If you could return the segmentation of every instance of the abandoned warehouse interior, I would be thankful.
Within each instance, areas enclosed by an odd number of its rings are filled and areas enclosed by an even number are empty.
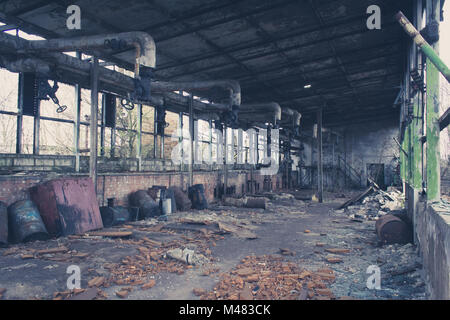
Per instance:
[[[219,300],[450,299],[450,236],[449,107],[450,95],[448,60],[440,54],[450,46],[449,4],[444,0],[298,0],[86,1],[0,0],[0,300],[30,299],[61,300],[144,299]],[[378,268],[381,282],[371,287],[367,280],[371,269]],[[73,270],[79,270],[79,281],[67,281]]]

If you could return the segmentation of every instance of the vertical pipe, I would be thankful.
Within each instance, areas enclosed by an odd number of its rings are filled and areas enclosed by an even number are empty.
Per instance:
[[[428,57],[426,61],[427,69],[427,97],[426,120],[426,131],[427,143],[426,152],[427,156],[426,160],[427,166],[427,201],[440,201],[440,145],[439,106],[439,71]],[[439,22],[440,18],[440,0],[434,0],[432,2],[427,0],[427,25],[433,19]],[[438,41],[432,46],[437,55],[439,53],[439,44]]]
[[[194,143],[194,164],[201,164],[200,157],[200,145],[198,132],[199,128],[199,121],[194,119],[193,123],[194,123],[193,139]]]
[[[165,157],[165,131],[164,127],[162,128],[161,129],[162,132],[161,137],[161,149],[160,151],[161,159],[164,159]]]
[[[101,157],[104,157],[105,155],[105,127],[106,117],[105,113],[106,109],[106,103],[105,94],[102,94],[101,113],[101,118],[100,137],[100,153]]]
[[[213,124],[212,120],[209,120],[209,154],[210,168],[212,172],[213,170]]]
[[[137,117],[138,130],[137,145],[137,152],[138,168],[138,172],[142,171],[142,115],[143,117],[142,108],[143,108],[142,104],[138,104]]]
[[[92,178],[96,193],[97,195],[97,163],[98,141],[98,85],[99,71],[98,58],[94,57],[92,66],[91,67],[91,101],[90,134],[90,177]]]
[[[184,167],[183,165],[184,163],[184,146],[183,127],[183,114],[181,111],[179,114],[179,129],[178,127],[179,133],[179,145],[181,146],[180,151],[180,172],[182,172]]]
[[[243,131],[242,129],[238,129],[238,144],[237,148],[238,160],[238,164],[244,164],[244,156],[243,139]]]
[[[75,108],[76,116],[75,114],[74,133],[74,139],[75,161],[75,170],[76,172],[80,172],[80,166],[81,168],[80,161],[80,128],[81,106],[81,86],[78,84],[76,84],[74,90],[75,88]],[[82,58],[81,52],[77,52],[76,54],[77,58],[81,60]]]
[[[420,99],[421,101],[421,93],[422,92],[418,91],[414,98],[413,125],[413,146],[412,150],[413,156],[413,181],[412,181],[414,189],[418,190],[422,188],[422,173],[421,169],[422,165],[422,144],[420,139],[423,135],[421,124],[422,119],[421,108]],[[415,27],[419,30],[421,29],[422,15],[422,0],[414,0],[414,21]],[[419,71],[419,67],[421,64],[421,57],[418,52],[417,48],[414,44],[412,47],[412,60],[411,67]]]
[[[155,159],[157,158],[157,154],[158,136],[157,131],[158,133],[158,124],[157,120],[158,112],[156,107],[154,107],[154,150],[153,155]]]
[[[33,155],[39,155],[40,149],[39,151],[40,141],[40,101],[37,101],[36,112],[34,117],[33,136]]]
[[[224,182],[224,195],[222,196],[226,197],[227,196],[228,180],[228,152],[229,154],[228,145],[228,130],[226,126],[224,125],[223,131],[224,131],[224,156],[224,164],[223,168]]]
[[[317,137],[318,145],[317,143],[318,153],[318,199],[321,204],[323,201],[323,174],[322,151],[323,153],[322,144],[322,115],[323,111],[321,107],[317,112]]]
[[[406,43],[406,66],[404,76],[404,86],[405,90],[404,91],[405,111],[407,115],[407,124],[408,138],[406,141],[406,150],[408,154],[407,158],[407,166],[406,181],[409,187],[412,185],[412,171],[413,165],[412,158],[413,160],[412,150],[412,146],[413,132],[412,127],[413,123],[412,119],[412,115],[410,112],[410,105],[411,101],[410,94],[410,80],[411,58],[411,47],[410,43]]]
[[[22,153],[22,140],[23,118],[23,88],[22,88],[24,84],[23,81],[23,73],[19,74],[18,93],[18,114],[17,118],[16,137],[16,153],[18,154]]]
[[[189,95],[189,122],[190,142],[190,147],[189,168],[189,186],[193,186],[194,181],[193,174],[194,154],[194,122],[193,95],[191,92]]]

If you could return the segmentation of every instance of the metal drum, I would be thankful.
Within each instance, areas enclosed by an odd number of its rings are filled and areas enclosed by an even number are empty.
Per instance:
[[[206,209],[208,208],[208,204],[205,195],[205,191],[204,186],[203,184],[199,184],[191,187],[189,187],[188,192],[189,197],[192,202],[192,206],[194,209],[201,210]]]
[[[9,207],[9,214],[8,216],[10,237],[13,243],[41,240],[48,240],[50,237],[48,233],[37,208],[33,202],[29,200],[23,200],[15,203]]]
[[[8,220],[7,207],[5,203],[1,202],[0,203],[0,246],[3,245],[7,245],[8,241]]]
[[[110,227],[119,225],[124,223],[128,221],[130,221],[130,213],[128,209],[124,207],[101,207],[100,210],[104,227]]]
[[[165,199],[161,200],[162,214],[163,215],[168,215],[172,214],[172,202],[170,198]]]
[[[392,244],[396,243],[405,244],[412,241],[412,233],[409,226],[403,221],[399,218],[395,216],[389,214],[380,218],[376,223],[376,230],[379,237],[382,242],[388,244]]]

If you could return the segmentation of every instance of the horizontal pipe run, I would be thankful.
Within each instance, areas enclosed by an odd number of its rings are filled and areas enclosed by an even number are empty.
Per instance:
[[[44,52],[57,51],[61,52],[86,50],[99,48],[110,49],[117,51],[124,48],[121,47],[135,47],[137,54],[137,59],[141,65],[151,68],[155,68],[156,64],[156,48],[154,40],[148,33],[142,32],[126,32],[124,33],[86,36],[77,38],[68,38],[44,40],[35,40],[26,42],[24,47],[19,48],[19,53],[36,52]]]
[[[245,104],[241,105],[240,111],[239,112],[240,116],[251,115],[256,116],[257,113],[264,112],[271,113],[274,115],[274,119],[277,121],[281,121],[282,110],[279,104],[275,102],[271,102],[269,103],[265,103]]]
[[[50,79],[74,85],[78,84],[84,88],[89,89],[90,85],[89,77],[90,73],[91,63],[76,58],[65,54],[53,52],[43,52],[38,54],[34,54],[32,58],[24,56],[17,56],[17,48],[26,46],[27,40],[14,37],[4,33],[0,33],[0,64],[4,67],[13,72],[38,72],[46,76]],[[103,67],[99,67],[99,86],[101,90],[124,96],[135,90],[135,79],[126,75]],[[164,106],[167,104],[179,104],[185,110],[188,103],[188,97],[171,92],[165,92],[164,95],[158,95],[152,94],[150,101],[137,101],[137,103],[155,106]],[[194,100],[194,109],[204,112],[220,112],[229,110],[229,106],[224,104],[209,104]]]
[[[230,91],[230,102],[231,106],[241,106],[241,88],[239,82],[232,80],[213,80],[209,81],[203,81],[181,82],[152,81],[152,90],[155,92],[163,92],[184,91],[201,90],[205,90],[213,88],[222,88]]]

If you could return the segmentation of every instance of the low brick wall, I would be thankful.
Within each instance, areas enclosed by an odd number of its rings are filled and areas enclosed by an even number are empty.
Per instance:
[[[437,205],[433,206],[429,206],[425,209],[423,204],[416,217],[416,233],[423,261],[424,268],[426,273],[428,287],[431,295],[430,299],[450,300],[450,212],[449,207],[445,208]]]
[[[185,190],[189,177],[187,172],[152,172],[150,173],[119,173],[99,174],[97,186],[99,205],[106,205],[108,198],[116,198],[117,205],[128,205],[128,195],[136,190],[147,189],[155,185],[162,186],[179,186]],[[72,177],[74,176],[85,177],[85,174],[69,174],[59,175],[54,173],[46,174],[41,174],[22,176],[18,175],[0,176],[0,200],[9,205],[17,201],[25,199],[29,199],[28,189],[40,183],[61,177]],[[206,196],[209,202],[214,199],[214,190],[221,180],[221,171],[196,171],[194,174],[194,184],[204,184]],[[242,170],[234,170],[229,171],[228,186],[236,186],[236,194],[242,194],[242,185],[247,192],[247,182],[250,178],[250,171]],[[281,175],[272,176],[272,186],[273,190],[277,190],[277,185],[281,188]],[[264,177],[256,173],[253,177],[260,186],[261,191],[264,181]]]

